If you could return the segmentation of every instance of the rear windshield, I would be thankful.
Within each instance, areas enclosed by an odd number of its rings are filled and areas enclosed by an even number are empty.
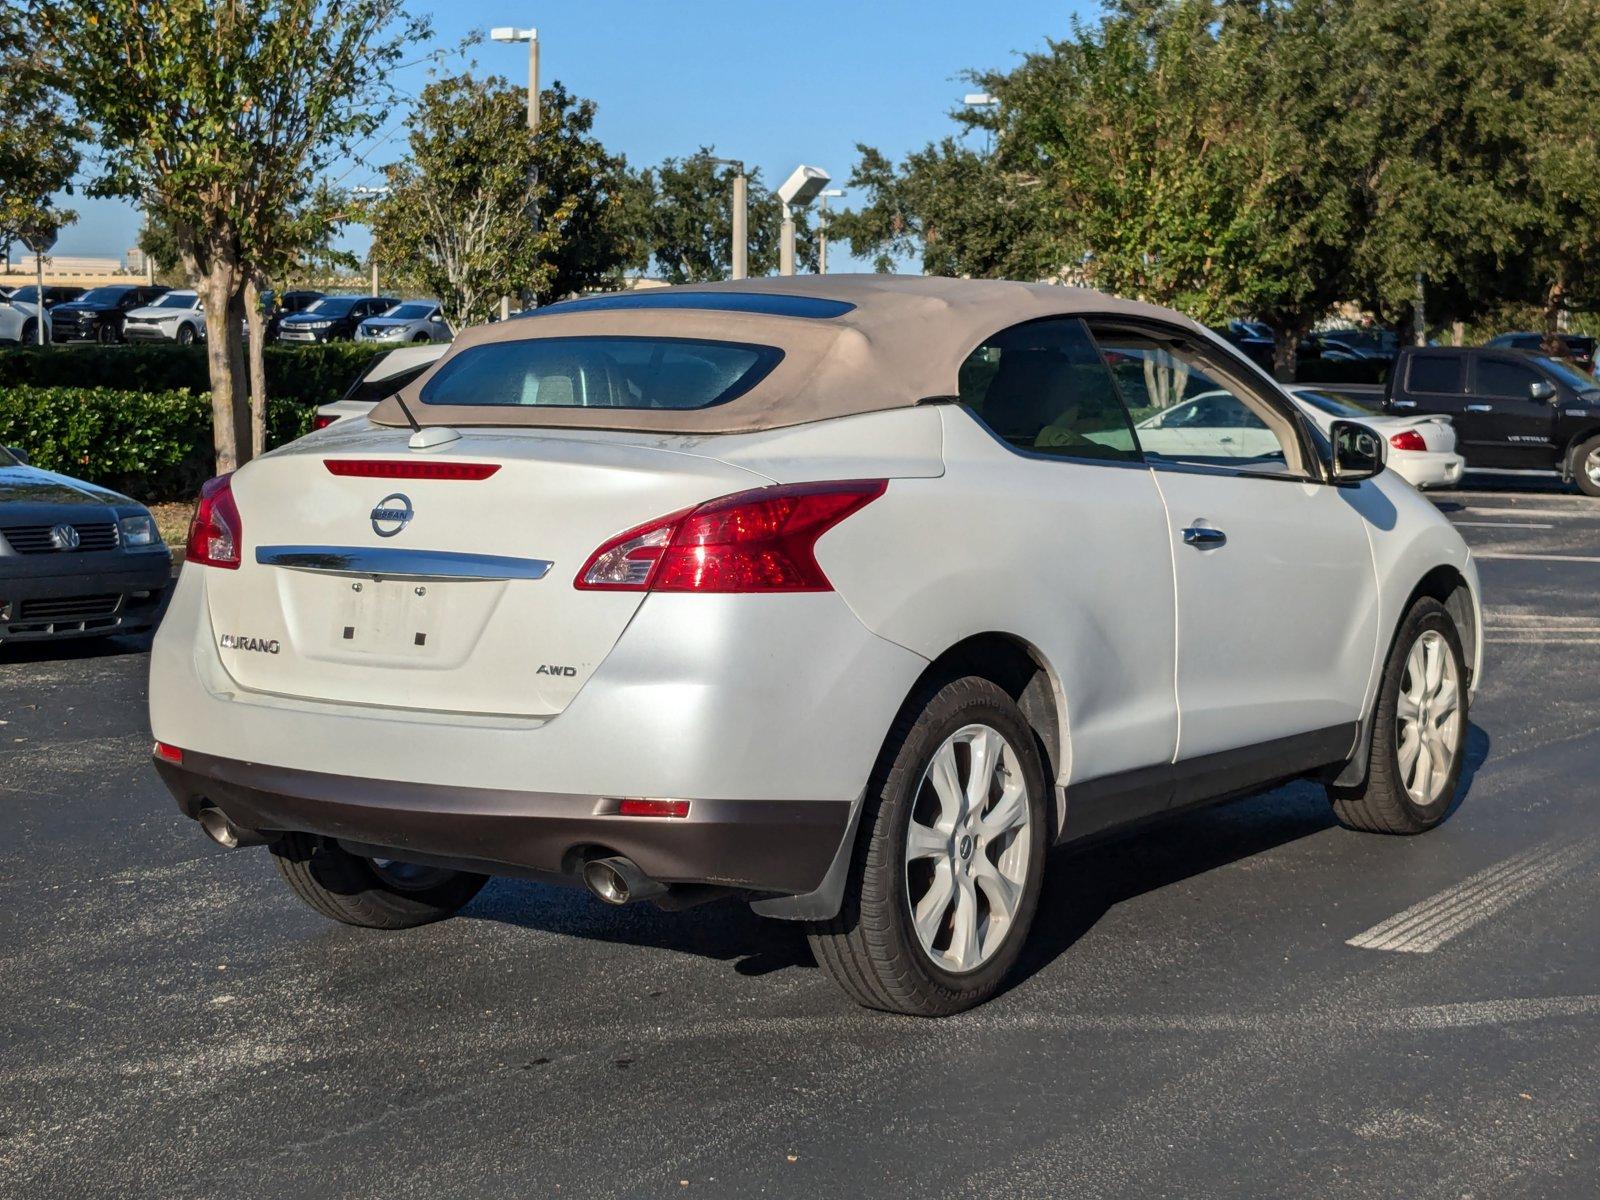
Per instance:
[[[465,349],[443,363],[424,388],[420,399],[430,405],[695,410],[726,402],[754,387],[783,357],[775,347],[692,339],[617,336],[613,337],[571,337],[492,342]]]

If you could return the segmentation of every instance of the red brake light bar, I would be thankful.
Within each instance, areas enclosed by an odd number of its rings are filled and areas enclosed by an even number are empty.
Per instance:
[[[621,800],[618,809],[619,815],[628,816],[684,818],[688,815],[690,802],[686,800],[670,800],[630,798]]]
[[[349,477],[426,480],[469,481],[484,480],[500,470],[500,464],[488,463],[470,463],[442,460],[327,459],[323,462],[332,475]]]

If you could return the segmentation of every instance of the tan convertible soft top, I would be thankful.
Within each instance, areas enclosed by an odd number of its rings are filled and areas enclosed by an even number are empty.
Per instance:
[[[598,428],[693,434],[748,432],[903,406],[957,394],[959,368],[968,355],[990,335],[1023,321],[1053,315],[1096,314],[1154,318],[1197,331],[1198,326],[1168,309],[1117,299],[1091,290],[1036,284],[923,276],[828,275],[753,279],[617,294],[638,299],[639,307],[554,305],[535,316],[466,329],[436,366],[400,393],[421,421],[459,426],[510,426]],[[753,388],[724,403],[698,409],[525,406],[426,406],[420,394],[440,365],[487,343],[558,337],[607,335],[701,338],[772,346],[783,350],[783,360]],[[854,307],[833,316],[788,316],[782,296],[843,303]],[[396,427],[408,424],[399,404],[391,397],[372,410],[371,421]],[[706,295],[718,308],[692,307],[695,295]]]

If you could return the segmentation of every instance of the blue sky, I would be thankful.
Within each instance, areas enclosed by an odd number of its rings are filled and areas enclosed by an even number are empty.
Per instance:
[[[965,69],[1003,67],[1068,31],[1073,14],[1093,14],[1096,4],[1014,0],[986,4],[951,0],[811,0],[793,5],[760,0],[688,0],[674,4],[640,0],[588,0],[584,3],[429,3],[413,0],[413,10],[432,15],[434,36],[413,58],[439,48],[453,53],[446,66],[463,64],[453,51],[470,31],[504,24],[537,25],[541,34],[542,76],[598,103],[597,132],[606,145],[640,166],[711,143],[724,155],[743,158],[775,186],[801,161],[826,168],[840,186],[854,164],[856,142],[872,144],[896,157],[952,130],[947,114],[968,89],[960,76]],[[62,200],[80,213],[79,223],[61,232],[56,254],[121,256],[137,236],[138,216],[126,203],[87,200],[80,195]],[[350,186],[374,181],[382,165],[398,157],[404,141],[403,111],[392,111],[360,158],[332,172]],[[469,51],[479,74],[497,73],[526,84],[526,48],[485,42]],[[419,64],[397,73],[393,82],[413,95],[426,83],[428,67]],[[353,250],[365,251],[365,231],[354,227],[346,240]]]

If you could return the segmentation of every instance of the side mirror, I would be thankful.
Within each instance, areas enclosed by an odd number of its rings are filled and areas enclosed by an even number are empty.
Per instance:
[[[1366,426],[1353,421],[1337,420],[1330,427],[1329,436],[1332,447],[1332,473],[1334,482],[1340,484],[1354,483],[1374,477],[1384,469],[1386,462],[1386,443],[1381,436]]]
[[[19,447],[6,447],[7,452],[19,462],[23,465],[29,465],[30,461],[28,453],[23,449]]]
[[[1529,385],[1529,395],[1534,402],[1555,402],[1558,397],[1558,390],[1553,384],[1546,380],[1539,380]]]

